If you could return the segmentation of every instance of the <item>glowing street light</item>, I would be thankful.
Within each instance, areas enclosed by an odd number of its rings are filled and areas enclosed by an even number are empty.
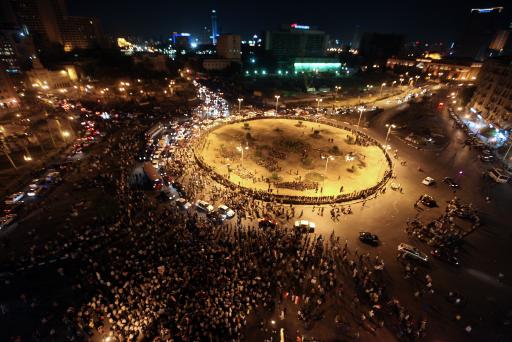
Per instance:
[[[393,85],[397,83],[396,79],[395,81],[392,82],[391,87],[393,87]]]
[[[331,155],[327,156],[322,155],[321,158],[322,159],[326,160],[325,166],[324,173],[326,173],[329,160],[334,160],[335,158],[335,157]]]
[[[238,98],[238,105],[239,103],[238,110],[239,115],[241,112],[241,103],[243,102],[243,98]]]
[[[317,113],[319,112],[320,102],[322,102],[322,99],[320,98],[316,98],[317,106]]]
[[[334,104],[333,106],[334,110],[337,102],[337,95],[339,90],[341,90],[341,86],[335,86]]]
[[[364,109],[361,105],[358,109],[360,113],[357,125],[359,129],[360,126],[360,123],[361,119]]]
[[[378,96],[382,96],[383,87],[386,86],[386,83],[382,83],[380,89],[380,95]]]
[[[405,79],[404,78],[400,78],[399,81],[400,81],[400,85],[401,87],[403,82]]]
[[[278,112],[278,103],[280,96],[281,95],[276,95],[274,96],[276,100],[276,106],[275,113],[277,116]]]
[[[250,148],[246,145],[244,148],[242,145],[238,145],[240,146],[237,146],[237,149],[240,153],[241,151],[241,164],[243,167],[244,154],[244,150],[248,150]]]
[[[396,125],[392,124],[387,124],[384,126],[388,127],[388,128],[384,144],[385,147],[387,144],[387,143],[391,129],[396,128]]]

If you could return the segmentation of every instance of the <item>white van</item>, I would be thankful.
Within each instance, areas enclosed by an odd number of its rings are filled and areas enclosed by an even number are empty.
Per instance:
[[[491,179],[498,183],[506,183],[510,180],[510,176],[503,170],[498,168],[494,168],[490,170],[488,174]]]

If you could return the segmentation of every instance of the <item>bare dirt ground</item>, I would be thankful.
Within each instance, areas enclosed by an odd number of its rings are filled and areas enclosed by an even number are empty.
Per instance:
[[[223,126],[209,133],[203,148],[198,153],[217,173],[228,178],[234,183],[242,186],[265,191],[271,188],[279,194],[303,196],[327,196],[356,191],[368,188],[376,184],[386,171],[386,160],[381,150],[375,146],[361,146],[354,143],[355,137],[351,132],[323,124],[283,119],[263,119]]]

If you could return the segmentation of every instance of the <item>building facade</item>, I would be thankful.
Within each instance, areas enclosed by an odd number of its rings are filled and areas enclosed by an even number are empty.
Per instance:
[[[492,122],[497,128],[506,129],[512,128],[512,57],[499,57],[486,60],[483,65],[477,85],[477,88],[469,104],[470,110],[484,117],[488,122]]]
[[[241,61],[241,39],[240,35],[224,34],[218,37],[217,46],[216,45],[217,54],[219,57],[235,61]]]
[[[416,58],[388,58],[386,65],[387,68],[392,70],[407,71],[407,70],[420,71],[425,74],[431,74],[432,77],[445,80],[464,81],[472,81],[476,80],[482,67],[482,63],[469,60],[442,59]]]
[[[6,72],[12,74],[21,72],[21,71],[30,69],[32,65],[32,59],[35,58],[35,49],[32,38],[25,27],[22,28],[13,26],[0,26],[0,63],[3,63],[3,67]]]
[[[105,46],[106,42],[101,31],[98,21],[94,18],[73,16],[68,15],[66,0],[0,0],[2,3],[2,9],[10,13],[2,16],[4,22],[27,28],[28,32],[32,37],[36,46],[43,49],[54,46],[62,46],[66,51],[70,51],[74,49],[86,49]]]
[[[231,66],[233,62],[233,61],[227,59],[211,58],[207,58],[202,61],[202,65],[205,70],[210,71],[219,71],[224,70]]]
[[[461,35],[457,41],[454,48],[456,57],[469,58],[482,61],[497,52],[492,47],[498,47],[499,44],[504,44],[503,40],[504,36],[499,32],[507,29],[510,24],[507,14],[504,7],[494,7],[490,8],[472,8],[464,28]]]
[[[41,46],[45,46],[49,44],[63,44],[63,39],[61,27],[63,26],[63,19],[67,14],[66,2],[62,0],[7,0],[10,5],[10,11],[12,11],[12,16],[15,20],[15,24],[21,25],[25,25],[32,36],[37,45]]]
[[[20,104],[20,100],[10,79],[8,75],[5,71],[4,68],[0,68],[0,119],[2,115],[3,115],[19,108]]]
[[[99,23],[96,19],[88,17],[70,16],[64,18],[62,31],[64,46],[64,50],[67,52],[77,49],[88,49],[100,47],[104,47],[103,36],[100,28]]]
[[[276,31],[265,31],[265,50],[270,51],[276,58],[281,59],[301,57],[324,57],[326,53],[328,38],[325,32],[311,29],[309,26],[296,24],[292,24],[288,27],[284,27],[280,30]]]

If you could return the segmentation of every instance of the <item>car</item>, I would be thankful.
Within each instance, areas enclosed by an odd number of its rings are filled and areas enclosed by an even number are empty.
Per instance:
[[[205,201],[199,200],[197,200],[195,204],[196,208],[204,212],[209,213],[213,211],[214,211],[214,207],[212,205]]]
[[[185,199],[183,198],[178,198],[176,201],[176,203],[181,209],[185,210],[189,210],[192,206],[192,204]]]
[[[442,249],[439,248],[431,250],[431,255],[443,261],[453,265],[455,266],[459,266],[460,265],[460,261],[457,257],[453,255],[445,249]]]
[[[276,228],[277,226],[277,222],[274,220],[267,218],[261,218],[259,219],[258,220],[258,226],[261,228]]]
[[[16,204],[17,202],[21,201],[25,194],[26,193],[21,192],[17,192],[13,194],[12,194],[5,199],[5,204],[10,205]]]
[[[450,187],[456,189],[460,187],[451,177],[445,177],[443,180],[443,182],[447,184]]]
[[[217,210],[219,213],[223,218],[224,219],[230,219],[234,217],[235,213],[232,209],[223,204],[221,205],[219,205]]]
[[[306,233],[312,233],[315,231],[316,225],[315,223],[307,220],[298,220],[294,222],[294,227],[297,232]]]
[[[180,196],[185,197],[187,196],[187,194],[183,187],[180,183],[176,182],[175,181],[172,185],[180,195]]]
[[[376,246],[379,244],[379,240],[378,236],[369,232],[360,232],[359,235],[359,240],[364,243],[374,246]]]
[[[11,224],[13,223],[17,216],[16,214],[9,214],[2,217],[0,217],[0,229],[3,229],[7,227]]]
[[[422,180],[422,184],[426,185],[427,186],[433,185],[435,182],[435,180],[431,177],[426,177]]]
[[[489,154],[481,154],[480,156],[480,160],[484,162],[492,162],[494,160],[494,156]]]
[[[420,196],[419,201],[420,202],[424,205],[431,208],[433,207],[437,207],[437,204],[433,197],[429,195],[425,194]]]
[[[218,212],[216,211],[212,211],[207,213],[207,218],[213,223],[218,224],[222,224],[224,220],[223,216]]]
[[[26,194],[29,197],[34,197],[41,193],[43,191],[43,187],[39,185],[40,186],[32,187],[32,186],[33,185],[29,186],[29,189]]]
[[[416,248],[412,246],[405,243],[400,243],[398,246],[398,251],[402,256],[407,257],[427,263],[429,260],[428,255],[420,251]]]
[[[49,183],[59,183],[62,179],[60,175],[60,172],[56,171],[52,171],[48,173],[45,178],[45,181]]]

